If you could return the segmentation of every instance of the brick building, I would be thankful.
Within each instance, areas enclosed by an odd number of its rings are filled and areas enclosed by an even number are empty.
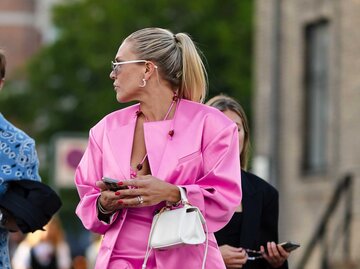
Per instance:
[[[360,32],[357,27],[360,23],[360,0],[256,0],[255,26],[256,45],[254,104],[254,161],[253,165],[255,172],[270,180],[280,190],[280,239],[298,241],[303,246],[290,256],[291,268],[358,268],[360,257],[360,234],[356,232],[360,227],[360,143],[358,143],[360,128],[360,77],[358,73],[360,69]],[[341,192],[338,183],[342,182],[346,185],[348,181],[340,181],[348,174],[352,175],[353,185]],[[339,193],[338,203],[329,206],[331,200],[336,198],[336,189]],[[311,248],[312,239],[314,244]]]
[[[42,44],[53,40],[55,35],[55,31],[50,22],[50,11],[53,4],[60,0],[0,0],[0,47],[5,51],[8,62],[7,68],[8,72],[7,77],[12,77],[17,69],[21,68],[28,58],[38,51]]]

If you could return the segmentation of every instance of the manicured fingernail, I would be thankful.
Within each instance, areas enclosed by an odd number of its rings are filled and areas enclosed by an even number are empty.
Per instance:
[[[123,186],[123,182],[119,181],[121,182],[116,183],[121,186],[122,184]]]
[[[120,204],[123,204],[123,201],[122,200],[118,200],[119,205]]]
[[[121,192],[117,191],[116,190],[115,195],[120,195],[120,193]]]

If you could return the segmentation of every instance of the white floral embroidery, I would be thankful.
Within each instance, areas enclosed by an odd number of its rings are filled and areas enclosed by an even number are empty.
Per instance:
[[[25,179],[31,179],[39,181],[40,179],[38,172],[38,160],[35,148],[35,142],[22,131],[11,124],[0,114],[0,196],[6,192],[7,188],[7,181]],[[0,228],[0,269],[11,269],[8,248],[8,232],[5,230]]]

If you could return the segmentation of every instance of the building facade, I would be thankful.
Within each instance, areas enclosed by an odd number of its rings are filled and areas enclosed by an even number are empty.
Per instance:
[[[291,268],[301,268],[302,260],[307,259],[306,268],[357,268],[360,258],[360,234],[356,232],[360,227],[360,148],[358,134],[360,130],[360,77],[357,73],[360,69],[360,32],[357,28],[360,23],[360,0],[257,0],[255,19],[255,55],[254,124],[254,172],[266,178],[277,187],[280,193],[280,221],[279,232],[281,241],[290,240],[299,242],[302,246],[292,254],[290,260]],[[339,195],[338,203],[329,205],[335,194],[338,184],[347,175],[351,175],[353,185]],[[318,228],[319,232],[317,238],[324,234],[323,238],[310,252],[309,243],[316,238],[315,232]],[[331,215],[324,229],[320,229],[320,224],[327,218],[326,211]],[[347,204],[350,204],[352,215],[346,215]],[[329,267],[319,266],[327,263]],[[349,222],[351,229],[347,229]],[[338,267],[334,264],[343,264]]]
[[[51,23],[51,9],[54,4],[61,0],[0,0],[0,48],[4,50],[7,57],[7,70],[8,72],[7,77],[11,77],[24,66],[24,64],[32,55],[38,51],[42,44],[53,41],[57,33]]]

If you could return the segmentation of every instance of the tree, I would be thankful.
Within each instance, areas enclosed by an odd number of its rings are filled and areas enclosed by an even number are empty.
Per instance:
[[[210,86],[210,96],[223,92],[238,98],[249,113],[250,105],[252,46],[252,16],[253,4],[251,0],[230,0],[226,1],[208,0],[187,1],[179,0],[168,1],[164,0],[127,0],[109,1],[87,0],[85,1],[75,1],[58,6],[54,10],[54,21],[59,34],[56,42],[44,48],[33,58],[28,69],[28,83],[20,86],[24,89],[20,93],[7,96],[1,103],[4,112],[12,110],[16,103],[17,109],[15,115],[19,121],[31,123],[32,133],[39,142],[47,143],[52,135],[59,131],[86,131],[107,113],[121,107],[116,101],[109,76],[110,64],[122,39],[135,30],[146,27],[157,26],[170,29],[174,32],[186,32],[190,34],[203,52],[207,60]]]
[[[252,30],[253,0],[229,0],[225,1],[213,0],[135,0],[101,1],[97,0],[67,1],[54,9],[54,23],[58,30],[58,39],[53,43],[43,48],[30,62],[27,69],[27,80],[20,83],[16,82],[6,85],[12,89],[5,91],[0,102],[1,111],[8,114],[36,139],[37,143],[48,145],[52,136],[58,132],[68,131],[86,132],[106,114],[123,106],[117,103],[109,75],[110,71],[110,62],[114,57],[122,39],[135,30],[146,27],[158,27],[167,28],[175,32],[188,32],[206,57],[205,63],[209,74],[210,97],[223,92],[235,97],[242,103],[246,111],[250,112],[251,73],[252,53]],[[65,197],[63,214],[72,230],[82,225],[70,223],[78,197],[73,191],[62,190],[61,196]],[[49,173],[43,173],[42,176],[45,182]],[[41,168],[45,167],[43,162]]]

